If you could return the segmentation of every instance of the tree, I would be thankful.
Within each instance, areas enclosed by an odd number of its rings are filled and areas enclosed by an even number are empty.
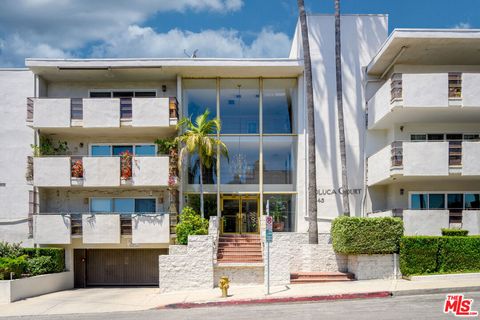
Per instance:
[[[306,88],[307,120],[308,118],[308,176],[309,180],[308,191],[309,224],[308,231],[310,244],[318,244],[317,202],[316,169],[316,151],[315,134],[314,109],[312,75],[312,71],[310,53],[307,19],[303,0],[298,0],[297,3],[299,11],[300,23],[305,70],[304,72]]]
[[[182,162],[187,153],[191,155],[194,154],[198,154],[198,161],[200,177],[200,209],[201,217],[204,218],[203,173],[203,168],[211,168],[212,164],[215,163],[217,149],[219,149],[220,153],[228,158],[228,151],[226,145],[213,134],[221,130],[221,121],[217,118],[209,119],[210,111],[207,109],[204,113],[198,116],[193,124],[190,118],[184,117],[178,123],[177,128],[183,128],[183,133],[177,138],[177,142],[180,144],[179,163],[179,167],[181,167]]]
[[[343,101],[342,69],[341,56],[341,52],[340,13],[340,0],[335,0],[335,50],[336,72],[336,85],[337,107],[337,123],[339,134],[339,138],[342,175],[342,198],[344,214],[346,216],[350,216],[349,196],[348,195],[348,184],[347,161],[346,154],[345,133],[344,124]]]

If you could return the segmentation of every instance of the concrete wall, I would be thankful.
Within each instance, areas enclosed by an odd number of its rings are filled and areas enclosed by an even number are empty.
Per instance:
[[[5,304],[19,300],[54,292],[70,289],[74,288],[73,278],[73,274],[72,270],[67,272],[41,275],[32,277],[13,280],[0,280],[0,304]]]
[[[374,255],[354,255],[348,256],[348,271],[355,274],[355,279],[360,280],[383,279],[398,279],[401,275],[399,268],[399,259],[398,255],[390,254],[380,255],[382,254],[376,254]]]
[[[364,189],[364,151],[365,115],[364,68],[378,51],[387,37],[387,17],[383,15],[344,15],[342,19],[341,27],[342,37],[342,57],[343,97],[344,117],[346,136],[346,148],[349,177],[349,189]],[[318,190],[329,189],[338,189],[341,185],[341,170],[340,153],[336,110],[335,45],[334,19],[333,15],[308,15],[308,22],[312,64],[315,113],[316,159],[317,181]],[[343,214],[341,194],[318,197],[324,200],[318,203],[318,212],[320,232],[328,232],[331,219]],[[350,196],[350,208],[352,215],[360,216],[362,207],[362,193]],[[296,231],[306,232],[308,227],[307,219],[303,218]],[[302,43],[299,36],[294,45]],[[294,49],[293,53],[302,51]],[[308,185],[308,179],[304,182]]]
[[[132,125],[136,127],[169,127],[169,98],[132,98]]]
[[[36,244],[70,244],[71,240],[71,220],[69,215],[56,215],[51,214],[47,215],[34,215],[34,240]]]
[[[403,105],[406,107],[448,107],[448,73],[416,73],[412,74],[404,73],[402,76],[403,100]]]
[[[480,142],[472,142],[464,141],[462,144],[462,175],[467,176],[480,176]]]
[[[83,157],[84,179],[84,186],[95,187],[101,186],[104,187],[109,187],[120,186],[120,157]]]
[[[170,214],[157,215],[143,214],[141,215],[137,215],[132,217],[132,243],[170,243]]]
[[[0,155],[0,204],[0,241],[21,242],[25,246],[33,246],[33,240],[29,238],[28,214],[29,210],[29,191],[34,189],[27,183],[25,177],[26,172],[27,156],[33,155],[30,145],[34,143],[34,131],[26,125],[26,98],[35,96],[34,76],[30,71],[22,69],[15,70],[0,70],[0,141],[2,148]]]
[[[448,142],[403,142],[403,174],[406,176],[429,176],[433,175],[448,176],[449,173]]]
[[[71,162],[70,157],[34,157],[34,185],[38,187],[67,187],[71,186]]]
[[[82,238],[84,243],[120,243],[120,215],[116,214],[91,214],[93,215],[84,214],[82,217]]]
[[[405,235],[412,235],[441,236],[441,228],[449,228],[449,210],[406,210],[403,212],[404,232]]]
[[[469,235],[480,235],[480,211],[478,210],[465,210],[463,211],[462,224],[462,229],[468,230],[469,231]]]
[[[138,186],[168,186],[169,172],[169,156],[163,156],[161,157],[134,157],[132,163],[132,179],[133,185]]]
[[[462,75],[462,99],[463,97],[462,105],[465,107],[480,107],[480,101],[479,103],[480,93],[480,73],[475,73],[463,72]]]
[[[223,276],[227,276],[230,282],[230,286],[244,286],[264,284],[264,266],[236,266],[222,265],[218,265],[214,267],[214,286],[218,288],[220,279]]]
[[[37,128],[63,128],[70,127],[71,121],[71,112],[70,99],[35,99],[34,104],[33,125]]]
[[[387,179],[391,176],[390,170],[391,168],[391,155],[392,149],[390,145],[388,145],[382,149],[368,158],[368,185],[372,185]]]
[[[214,287],[214,269],[213,265],[214,245],[214,237],[209,235],[203,236],[189,236],[187,250],[174,250],[169,255],[159,256],[159,285],[161,293],[176,291],[181,291],[193,289],[209,289]]]
[[[116,127],[120,127],[120,99],[98,98],[93,99],[83,99],[83,127],[88,128],[110,127],[114,128]]]
[[[391,111],[391,81],[385,81],[375,94],[374,94],[368,102],[368,120],[369,126],[373,125],[373,124],[381,119]]]

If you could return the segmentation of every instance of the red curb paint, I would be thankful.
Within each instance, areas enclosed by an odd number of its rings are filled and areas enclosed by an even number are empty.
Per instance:
[[[207,307],[230,306],[257,304],[282,303],[308,302],[356,299],[381,298],[390,297],[393,293],[386,291],[380,291],[382,292],[363,293],[341,294],[333,295],[317,296],[295,297],[289,297],[267,298],[244,300],[217,301],[213,302],[187,303],[182,303],[170,304],[156,308],[159,309],[186,309]]]

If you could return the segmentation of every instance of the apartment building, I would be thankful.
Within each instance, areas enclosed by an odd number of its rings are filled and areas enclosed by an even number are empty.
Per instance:
[[[162,153],[155,140],[177,136],[176,125],[180,117],[195,117],[207,110],[222,121],[222,130],[216,134],[229,148],[229,160],[218,154],[216,165],[203,171],[206,215],[208,219],[220,217],[218,231],[225,244],[237,235],[249,235],[257,248],[230,253],[218,246],[222,239],[214,238],[215,257],[210,268],[195,271],[211,274],[211,283],[221,264],[237,263],[235,276],[263,282],[263,254],[260,239],[263,217],[268,214],[275,216],[274,233],[280,235],[296,255],[302,256],[308,227],[307,122],[305,104],[301,35],[297,26],[289,59],[26,59],[26,69],[5,69],[0,72],[1,136],[5,152],[0,155],[0,200],[0,239],[27,245],[66,247],[68,268],[74,271],[75,285],[79,287],[94,285],[158,285],[162,268],[169,268],[168,262],[159,264],[158,257],[172,254],[178,213],[186,205],[199,209],[199,160],[191,154],[178,169],[174,155]],[[388,37],[388,21],[385,15],[342,15],[343,96],[347,147],[348,190],[342,190],[336,108],[334,18],[330,15],[308,15],[314,86],[318,217],[320,239],[317,271],[345,270],[345,263],[332,252],[329,234],[331,220],[343,214],[341,194],[348,191],[352,216],[400,216],[405,220],[406,234],[439,234],[441,228],[452,226],[467,228],[473,234],[480,234],[480,166],[477,160],[480,155],[479,62],[478,56],[480,32],[461,30],[396,30]],[[239,276],[238,263],[245,268]]]

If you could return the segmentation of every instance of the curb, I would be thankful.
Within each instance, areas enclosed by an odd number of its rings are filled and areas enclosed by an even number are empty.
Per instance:
[[[476,292],[480,292],[480,286],[470,286],[466,287],[451,287],[439,288],[419,289],[395,290],[391,292],[392,296],[400,296],[419,295],[430,294],[453,293]]]
[[[380,298],[384,298],[392,296],[392,293],[388,291],[382,291],[378,292],[360,293],[343,294],[316,296],[292,297],[262,298],[254,299],[221,301],[182,303],[176,303],[158,307],[156,309],[185,309],[209,307],[230,306],[277,303],[291,303],[306,302],[327,301],[342,300],[359,299]]]

